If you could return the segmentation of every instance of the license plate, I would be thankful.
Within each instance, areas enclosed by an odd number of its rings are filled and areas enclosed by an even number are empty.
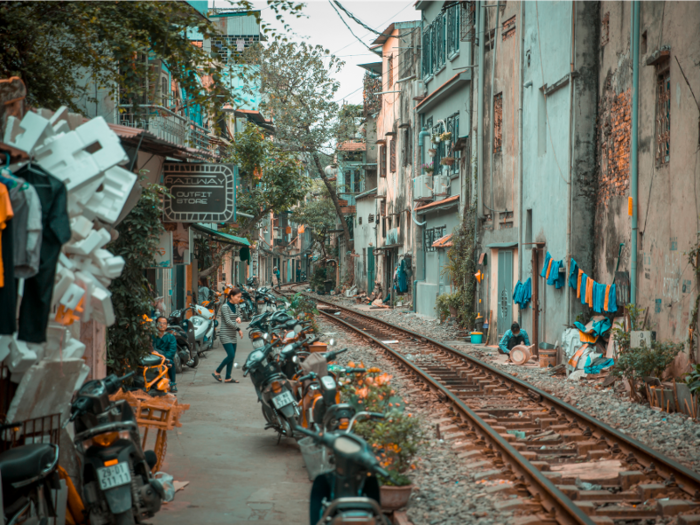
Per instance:
[[[294,402],[294,398],[289,391],[285,391],[272,399],[275,408],[279,409]]]
[[[120,463],[109,467],[99,468],[98,467],[97,472],[101,490],[109,489],[126,484],[131,483],[131,476],[127,463]]]

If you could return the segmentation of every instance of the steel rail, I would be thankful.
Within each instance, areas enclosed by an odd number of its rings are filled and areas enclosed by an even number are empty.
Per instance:
[[[595,523],[545,476],[524,457],[505,439],[460,399],[439,381],[372,335],[359,330],[346,321],[326,312],[318,310],[331,320],[341,324],[371,340],[419,377],[445,396],[456,410],[461,413],[462,420],[470,424],[471,429],[500,451],[501,458],[511,466],[540,498],[539,503],[549,512],[553,514],[556,521],[561,524],[583,524],[590,525]],[[323,303],[335,306],[329,303]]]
[[[568,419],[587,425],[593,434],[597,433],[599,438],[604,438],[610,447],[617,443],[624,452],[635,455],[635,460],[645,467],[655,469],[660,476],[677,484],[679,488],[695,499],[700,499],[700,475],[670,458],[616,429],[548,393],[472,356],[436,340],[411,330],[339,305],[313,298],[318,302],[363,318],[372,323],[384,325],[387,329],[405,333],[417,340],[428,343],[459,358],[471,363],[515,387],[533,400],[562,411]],[[371,337],[367,334],[353,328],[349,323],[344,323],[360,334]],[[392,349],[378,342],[383,347],[390,351],[392,355],[396,354]],[[325,314],[331,319],[340,320],[338,316]]]

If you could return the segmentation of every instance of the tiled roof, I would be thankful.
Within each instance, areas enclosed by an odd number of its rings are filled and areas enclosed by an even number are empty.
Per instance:
[[[347,141],[340,144],[338,148],[339,151],[366,151],[366,143],[350,141]]]
[[[433,242],[432,247],[439,248],[444,248],[453,246],[453,244],[452,240],[453,234],[449,234]]]
[[[415,208],[414,211],[419,211],[427,209],[434,207],[442,206],[459,200],[459,194],[451,197],[438,201],[433,202],[429,204]]]

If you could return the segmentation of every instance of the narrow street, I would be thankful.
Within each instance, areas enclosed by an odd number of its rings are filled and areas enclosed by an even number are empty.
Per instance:
[[[234,525],[253,521],[257,524],[279,524],[299,525],[308,523],[307,503],[310,486],[301,454],[294,440],[283,439],[277,446],[277,435],[271,430],[264,431],[264,422],[251,380],[242,376],[241,367],[252,347],[247,336],[237,349],[236,360],[240,365],[232,374],[239,384],[218,384],[211,375],[226,354],[219,342],[195,370],[187,369],[178,378],[178,402],[191,405],[181,419],[182,427],[169,433],[166,460],[162,470],[173,475],[176,481],[189,481],[189,485],[177,493],[174,501],[163,505],[162,510],[150,521],[155,525],[188,525],[199,523],[214,525]]]

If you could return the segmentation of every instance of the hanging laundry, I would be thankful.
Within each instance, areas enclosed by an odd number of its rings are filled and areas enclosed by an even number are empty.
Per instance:
[[[607,299],[608,303],[606,309],[607,312],[613,313],[617,311],[616,294],[616,285],[612,284],[609,288],[609,292],[607,292]]]
[[[16,184],[10,191],[10,197],[14,213],[14,217],[12,221],[14,246],[14,278],[27,278],[37,274],[39,268],[42,227],[41,204],[37,193],[33,186],[22,179],[9,175],[14,178],[4,180],[11,180]],[[4,174],[9,174],[9,170],[4,170]],[[5,182],[1,177],[0,182]]]
[[[582,270],[579,267],[578,273],[577,284],[576,288],[577,292],[577,297],[580,298],[581,292],[581,290],[582,278],[584,274]]]
[[[588,279],[586,285],[586,302],[591,309],[593,306],[593,290],[595,282],[592,278],[588,277]]]
[[[578,281],[579,269],[577,264],[575,260],[571,257],[571,263],[569,275],[569,286],[574,289],[578,290]]]
[[[550,285],[554,285],[557,290],[565,286],[565,273],[561,273],[559,270],[564,266],[563,260],[558,260],[556,261],[550,261],[550,269],[546,283],[546,284]]]
[[[57,263],[62,245],[70,240],[71,234],[69,219],[67,211],[67,191],[64,184],[39,166],[29,164],[17,171],[16,175],[24,179],[34,187],[41,203],[42,215],[42,235],[39,270],[37,274],[25,280],[23,298],[20,307],[18,339],[29,342],[40,343],[46,341],[46,331],[49,319],[51,301]]]
[[[579,293],[578,297],[579,296],[582,304],[586,304],[586,287],[588,279],[588,276],[584,273],[582,273],[579,278],[580,282]]]
[[[606,285],[598,283],[595,283],[594,288],[594,294],[593,309],[595,312],[602,313],[605,309]]]
[[[13,211],[7,186],[0,183],[0,279],[2,285],[0,289],[0,335],[12,335],[16,330],[16,288],[14,275],[13,234],[12,220]]]
[[[543,269],[540,275],[541,277],[546,278],[548,277],[548,272],[551,260],[551,256],[549,252],[546,252],[546,255],[544,263]]]
[[[597,336],[603,335],[610,330],[612,326],[612,322],[608,318],[604,318],[599,320],[592,323],[591,328],[588,328],[584,325],[578,321],[573,324],[582,332],[586,334],[591,334]]]
[[[519,305],[520,308],[527,308],[528,303],[531,301],[531,287],[532,285],[531,278],[528,278],[524,284],[518,281],[515,287],[513,298],[513,302]]]

